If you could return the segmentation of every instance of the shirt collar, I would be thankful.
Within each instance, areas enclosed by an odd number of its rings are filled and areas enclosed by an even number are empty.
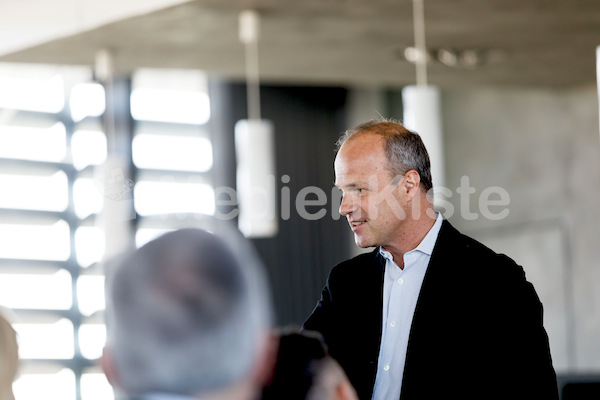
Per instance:
[[[406,254],[417,251],[431,256],[443,221],[443,217],[440,213],[436,211],[436,220],[434,224],[427,234],[416,248]],[[384,258],[388,259],[393,260],[391,253],[385,250],[380,245],[379,252]]]

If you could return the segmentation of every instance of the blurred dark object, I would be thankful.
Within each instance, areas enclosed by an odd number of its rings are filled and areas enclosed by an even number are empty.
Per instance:
[[[596,375],[558,375],[558,386],[560,390],[561,400],[600,400],[600,374]]]
[[[278,399],[295,400],[303,400],[307,398],[309,390],[314,383],[317,368],[315,364],[327,357],[327,349],[320,334],[316,332],[300,331],[292,327],[285,327],[280,334],[277,366],[273,380],[264,390],[262,400],[274,400]]]

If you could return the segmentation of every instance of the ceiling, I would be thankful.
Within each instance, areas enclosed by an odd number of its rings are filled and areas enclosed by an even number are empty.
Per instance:
[[[414,44],[411,0],[254,0],[196,0],[123,20],[2,56],[0,61],[33,62],[92,65],[98,49],[111,49],[118,70],[127,71],[141,67],[196,68],[229,78],[243,78],[245,73],[244,48],[238,37],[238,16],[243,9],[256,9],[261,17],[261,34],[259,44],[260,74],[263,82],[274,83],[322,85],[357,85],[399,87],[415,83],[415,66],[404,58],[404,49]],[[428,68],[428,82],[446,88],[464,88],[476,86],[536,86],[559,88],[596,84],[596,48],[600,43],[600,0],[425,0],[425,24],[427,47],[432,53]],[[436,60],[439,54],[450,64],[457,59],[440,48],[462,53],[467,61],[479,65],[446,65]]]

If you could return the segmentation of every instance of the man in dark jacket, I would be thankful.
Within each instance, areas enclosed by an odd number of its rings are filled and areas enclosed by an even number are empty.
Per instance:
[[[344,262],[333,268],[317,305],[303,327],[322,332],[332,354],[345,369],[361,400],[494,399],[558,399],[556,377],[551,360],[547,335],[544,329],[542,305],[532,285],[526,280],[523,269],[507,257],[496,253],[456,230],[434,210],[431,199],[432,184],[428,154],[419,136],[393,121],[371,121],[347,132],[340,140],[335,163],[335,184],[344,193],[339,213],[346,216],[359,247],[377,247],[374,251]]]

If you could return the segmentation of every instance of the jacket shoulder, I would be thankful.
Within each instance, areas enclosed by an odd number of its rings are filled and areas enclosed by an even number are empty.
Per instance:
[[[372,270],[374,266],[380,265],[380,258],[379,249],[376,247],[373,251],[361,254],[337,264],[331,269],[330,275],[342,275],[359,273],[363,271],[367,271]]]
[[[442,259],[450,254],[460,255],[457,266],[463,268],[472,272],[472,268],[478,269],[479,274],[488,272],[496,276],[503,275],[507,278],[511,277],[516,279],[525,280],[525,274],[523,268],[507,255],[495,251],[479,241],[458,231],[448,221],[444,221],[439,238],[439,252]]]

